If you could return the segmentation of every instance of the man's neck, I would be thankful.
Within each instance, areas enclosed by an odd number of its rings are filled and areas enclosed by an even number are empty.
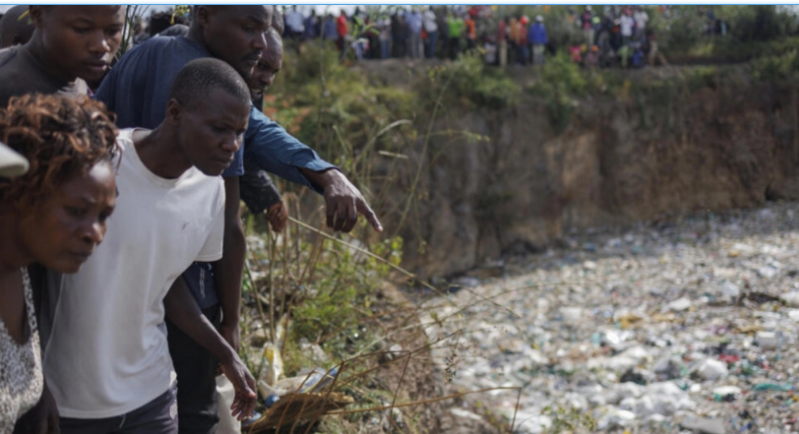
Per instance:
[[[76,80],[77,78],[64,71],[62,67],[53,61],[37,32],[34,33],[34,37],[21,49],[27,49],[30,54],[39,62],[49,75],[68,83]]]
[[[202,28],[200,25],[194,24],[190,26],[188,33],[184,36],[188,39],[194,42],[207,49],[204,39]]]
[[[186,158],[179,146],[176,133],[165,127],[163,123],[153,131],[140,130],[134,130],[132,137],[137,155],[147,169],[159,177],[167,179],[176,179],[192,167],[191,162]]]

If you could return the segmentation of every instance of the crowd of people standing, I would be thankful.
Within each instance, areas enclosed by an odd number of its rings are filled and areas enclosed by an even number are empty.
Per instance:
[[[362,9],[358,6],[350,16],[342,9],[336,17],[331,13],[319,17],[313,9],[306,17],[294,6],[285,12],[285,38],[294,40],[296,44],[315,39],[334,40],[343,54],[352,49],[357,59],[380,59],[409,57],[413,59],[441,57],[454,58],[465,50],[475,48],[478,43],[479,22],[491,12],[489,6],[453,7],[415,6],[409,9],[398,8],[390,10]]]
[[[559,15],[544,13],[552,6],[543,6],[542,14],[536,14],[532,19],[526,15],[506,15],[500,7],[474,5],[470,6],[413,6],[409,8],[356,8],[350,15],[343,8],[336,17],[331,12],[319,17],[313,8],[307,16],[293,6],[285,11],[285,38],[292,40],[295,47],[316,39],[335,41],[343,59],[351,50],[357,60],[400,58],[419,59],[423,58],[456,59],[461,53],[478,49],[487,63],[500,66],[513,65],[543,65],[545,58],[561,50],[567,51],[574,61],[589,67],[638,66],[655,62],[658,53],[655,35],[649,28],[650,14],[640,6],[603,6],[601,13],[590,5],[580,9],[568,7],[564,23],[549,22],[569,29],[570,37],[554,41],[548,35],[547,20],[561,20]],[[667,13],[666,6],[657,11]]]

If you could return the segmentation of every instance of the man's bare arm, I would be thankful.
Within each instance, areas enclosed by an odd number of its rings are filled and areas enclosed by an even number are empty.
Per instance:
[[[171,322],[209,352],[220,362],[220,366],[223,372],[233,385],[237,395],[231,408],[232,412],[240,420],[251,415],[256,403],[255,380],[237,354],[202,313],[181,276],[173,284],[164,300],[166,316]]]
[[[238,328],[241,302],[241,284],[246,252],[246,241],[239,213],[240,202],[239,177],[224,177],[226,197],[225,210],[225,220],[223,256],[220,260],[213,263],[215,282],[222,307],[223,318],[220,328],[220,333],[234,349],[238,350],[240,341]]]

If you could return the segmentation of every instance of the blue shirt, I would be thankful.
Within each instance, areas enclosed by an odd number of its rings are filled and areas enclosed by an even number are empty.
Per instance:
[[[323,22],[323,37],[326,39],[336,40],[338,37],[337,29],[335,19],[331,19],[325,18]]]
[[[185,37],[158,37],[152,38],[128,51],[106,76],[94,97],[105,103],[117,116],[117,125],[121,128],[141,127],[154,130],[164,119],[169,92],[172,82],[182,67],[193,60],[213,56],[203,46]],[[308,180],[300,173],[300,168],[320,171],[336,167],[318,157],[316,152],[286,132],[285,129],[251,105],[250,117],[243,146],[223,176],[239,176],[243,174],[243,156],[260,168],[295,183],[312,187]],[[213,274],[208,264],[195,263],[182,275],[202,310],[219,303],[214,283]]]
[[[308,16],[304,21],[304,36],[307,38],[316,38],[318,29],[317,26],[317,19],[313,16]]]
[[[536,45],[542,45],[547,44],[548,40],[546,29],[542,23],[536,22],[530,27],[527,38],[529,43]]]
[[[408,16],[407,20],[410,30],[414,34],[419,34],[421,33],[423,21],[422,20],[422,15],[419,13],[414,11]]]

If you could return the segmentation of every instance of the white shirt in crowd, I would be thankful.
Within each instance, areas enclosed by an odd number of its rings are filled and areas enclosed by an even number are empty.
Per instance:
[[[489,64],[493,64],[496,62],[497,48],[495,44],[486,42],[484,45],[485,54],[484,56],[485,62]]]
[[[423,21],[425,32],[429,33],[436,32],[438,29],[435,13],[432,10],[428,9],[423,13]]]
[[[225,194],[221,177],[209,177],[193,167],[176,179],[164,179],[150,172],[139,158],[132,140],[132,129],[120,131],[118,142],[122,150],[116,181],[119,194],[114,213],[109,219],[105,238],[78,273],[64,276],[61,288],[61,298],[55,311],[52,336],[46,350],[44,363],[47,382],[57,401],[62,418],[97,419],[119,416],[143,406],[168,390],[174,380],[172,363],[167,344],[163,300],[174,281],[195,261],[211,262],[222,258]]]
[[[646,28],[647,23],[649,18],[647,13],[643,10],[639,10],[634,13],[633,17],[635,21],[637,28],[638,32],[643,32]]]
[[[295,10],[289,10],[285,16],[286,24],[292,31],[297,32],[304,32],[304,19],[303,15],[299,12]]]
[[[633,18],[627,15],[622,15],[620,19],[621,35],[625,37],[632,37],[634,22]]]

